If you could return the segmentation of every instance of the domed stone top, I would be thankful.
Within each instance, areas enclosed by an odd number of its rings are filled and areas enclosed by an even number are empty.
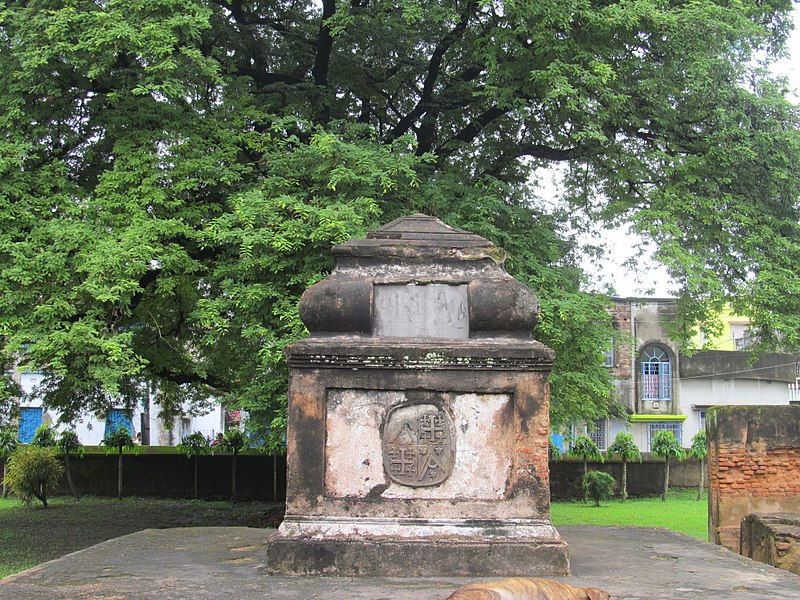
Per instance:
[[[337,264],[330,276],[308,289],[301,299],[300,316],[312,334],[351,334],[411,338],[467,339],[481,337],[504,337],[527,338],[538,319],[539,305],[533,292],[507,274],[504,268],[505,252],[477,234],[451,227],[434,217],[418,214],[397,219],[369,233],[366,239],[351,240],[332,249]]]
[[[449,226],[437,218],[422,214],[413,215],[399,218],[367,234],[367,239],[418,241],[424,240],[429,243],[436,243],[445,245],[462,247],[467,246],[492,246],[491,242],[471,232]]]

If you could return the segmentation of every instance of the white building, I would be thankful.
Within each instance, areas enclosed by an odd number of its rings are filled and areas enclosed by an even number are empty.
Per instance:
[[[226,414],[220,405],[215,404],[210,412],[204,415],[175,417],[172,428],[167,428],[158,415],[158,404],[149,400],[138,404],[131,413],[121,408],[111,409],[107,415],[86,415],[72,425],[83,445],[99,445],[108,429],[114,430],[121,425],[128,427],[136,440],[146,445],[160,445],[173,446],[178,444],[184,436],[199,431],[208,437],[213,439],[218,433],[225,431]],[[24,443],[29,443],[39,425],[50,423],[57,424],[59,415],[57,411],[43,407],[41,401],[33,399],[31,394],[43,379],[43,374],[37,373],[14,372],[12,376],[20,385],[23,391],[23,396],[20,402],[19,439]],[[58,425],[58,431],[65,429],[67,425]],[[227,415],[229,424],[232,416]]]

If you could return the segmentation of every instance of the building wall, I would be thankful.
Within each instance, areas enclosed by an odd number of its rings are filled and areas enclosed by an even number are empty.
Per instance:
[[[151,403],[149,414],[145,413],[141,405],[137,405],[132,411],[131,420],[133,428],[132,435],[136,440],[145,425],[149,426],[150,444],[172,446],[177,445],[183,436],[199,431],[211,439],[218,433],[224,431],[224,417],[222,407],[217,404],[208,414],[174,418],[172,429],[168,429],[158,415],[159,409],[157,404]],[[99,445],[105,436],[106,415],[85,415],[69,425],[58,424],[60,415],[57,411],[43,407],[41,400],[34,399],[31,395],[35,388],[43,379],[42,373],[22,373],[16,372],[14,376],[22,388],[24,395],[19,407],[41,409],[41,423],[55,425],[59,432],[69,427],[75,430],[82,444],[87,445]]]
[[[647,452],[652,427],[680,427],[682,446],[689,447],[692,438],[701,428],[701,414],[714,405],[788,405],[790,399],[789,384],[795,382],[795,356],[777,353],[765,354],[753,363],[750,352],[736,350],[734,339],[741,336],[748,321],[726,312],[722,315],[724,330],[720,337],[709,342],[716,350],[684,354],[679,344],[669,339],[666,326],[675,317],[675,299],[641,298],[616,298],[611,313],[615,326],[621,334],[615,348],[613,373],[617,398],[632,415],[664,416],[663,425],[652,426],[649,422],[633,422],[628,426],[639,448]],[[650,344],[656,344],[667,352],[671,361],[672,384],[672,400],[655,402],[642,400],[642,354]],[[611,421],[608,427],[609,445],[618,431],[627,425]],[[699,337],[693,343],[698,346],[701,341]],[[684,414],[685,420],[678,420]]]

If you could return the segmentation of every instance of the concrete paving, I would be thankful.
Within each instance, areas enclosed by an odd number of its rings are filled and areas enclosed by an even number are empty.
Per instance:
[[[91,599],[96,600],[153,599],[217,599],[322,600],[341,599],[402,600],[443,599],[469,579],[459,578],[411,579],[375,578],[277,577],[265,575],[265,543],[275,530],[217,527],[147,530],[108,541],[52,561],[0,581],[0,598],[12,600],[41,599]],[[571,547],[572,576],[558,579],[576,586],[597,586],[609,591],[617,600],[764,599],[800,599],[800,577],[750,560],[722,548],[662,529],[623,527],[560,526],[558,530]]]

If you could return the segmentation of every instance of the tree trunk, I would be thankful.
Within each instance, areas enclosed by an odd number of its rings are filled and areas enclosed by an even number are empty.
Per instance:
[[[64,453],[65,464],[65,468],[69,487],[74,496],[76,500],[80,500],[80,497],[76,489],[72,478],[69,457],[69,453]]]
[[[700,461],[700,483],[696,500],[700,500],[702,498],[702,494],[704,489],[705,479],[704,474],[705,476],[704,467],[704,461],[702,458]]]
[[[665,458],[665,475],[663,492],[662,497],[662,501],[666,501],[669,485],[669,476],[670,462],[669,458]]]
[[[46,492],[43,485],[41,483],[39,486],[39,493],[37,493],[33,494],[43,503],[43,507],[46,508],[48,507]]]
[[[582,478],[581,483],[581,490],[582,500],[585,502],[587,499],[586,491],[584,487],[583,486],[583,482],[584,480]],[[584,458],[583,462],[584,470],[584,479],[588,472],[588,460]]]
[[[123,449],[120,447],[118,457],[118,500],[122,500],[122,487],[123,477],[122,473]]]
[[[273,455],[273,495],[272,497],[273,501],[277,501],[278,495],[278,487],[277,464],[277,455]]]
[[[232,478],[231,482],[232,488],[232,501],[236,502],[237,498],[236,491],[236,478],[237,458],[237,454],[235,451],[232,458]]]
[[[627,461],[623,460],[622,465],[622,501],[624,502],[627,498]]]

